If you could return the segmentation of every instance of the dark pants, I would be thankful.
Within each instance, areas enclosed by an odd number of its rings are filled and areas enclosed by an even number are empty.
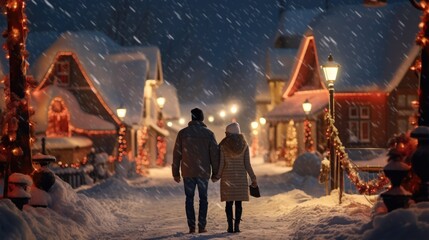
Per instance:
[[[184,178],[184,186],[186,197],[186,209],[187,221],[189,228],[195,228],[195,224],[196,222],[195,218],[194,201],[195,190],[198,186],[199,200],[199,204],[198,227],[204,229],[206,225],[206,221],[208,206],[208,199],[207,195],[208,187],[208,179],[198,178]]]
[[[242,201],[235,201],[235,220],[241,220],[242,210]],[[227,215],[227,217],[228,219],[230,215],[231,217],[232,218],[233,218],[233,214],[232,216],[233,210],[233,205],[234,201],[226,201],[225,211]]]

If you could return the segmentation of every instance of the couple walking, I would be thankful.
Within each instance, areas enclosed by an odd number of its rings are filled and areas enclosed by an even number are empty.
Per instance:
[[[208,199],[207,194],[209,179],[216,183],[220,178],[220,186],[221,200],[226,202],[225,210],[228,224],[227,232],[240,232],[240,224],[242,212],[242,201],[249,201],[249,191],[247,173],[250,177],[252,182],[252,186],[257,186],[256,177],[250,164],[249,149],[246,141],[241,133],[240,128],[238,123],[231,123],[226,128],[226,136],[218,145],[214,135],[203,122],[204,116],[202,109],[195,108],[191,110],[191,120],[187,127],[179,131],[177,136],[173,155],[172,172],[174,180],[178,183],[183,179],[186,198],[186,211],[187,221],[189,228],[189,233],[194,233],[196,230],[196,223],[194,205],[194,201],[195,189],[198,188],[199,200],[198,227],[198,232],[201,233],[207,232],[206,227],[206,223],[208,204]],[[233,205],[235,201],[235,221],[233,224]]]

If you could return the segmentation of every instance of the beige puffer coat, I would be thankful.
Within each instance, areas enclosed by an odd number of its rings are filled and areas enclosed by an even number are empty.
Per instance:
[[[221,192],[221,201],[249,201],[249,184],[247,174],[249,175],[252,181],[256,181],[256,177],[251,166],[250,161],[249,148],[242,134],[230,134],[222,140],[220,144],[220,162],[219,171],[216,178],[221,178],[220,190]]]

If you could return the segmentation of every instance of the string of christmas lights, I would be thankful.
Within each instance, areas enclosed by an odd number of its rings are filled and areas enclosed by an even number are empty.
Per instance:
[[[30,145],[35,142],[34,129],[34,125],[29,119],[30,115],[34,115],[34,109],[29,106],[29,101],[30,89],[36,86],[34,79],[26,75],[29,64],[26,60],[29,55],[26,49],[25,44],[28,32],[28,23],[25,11],[26,2],[22,0],[8,0],[0,2],[2,9],[8,20],[8,29],[1,34],[6,40],[2,47],[6,53],[6,57],[9,61],[10,68],[9,73],[3,80],[5,87],[5,97],[6,109],[2,117],[2,121],[3,125],[0,152],[3,156],[9,156],[16,158],[14,162],[10,162],[12,170],[28,173],[32,172],[31,157],[29,154],[23,154],[30,152]],[[19,127],[22,132],[18,133]],[[7,154],[11,151],[12,155]],[[28,129],[25,125],[28,124]],[[20,123],[21,121],[25,124]]]
[[[142,126],[144,127],[140,130],[141,136],[139,139],[138,148],[138,155],[136,159],[136,172],[143,175],[147,174],[146,170],[149,164],[149,154],[147,149],[148,137],[149,139],[148,132],[148,127],[146,126]]]
[[[127,154],[127,149],[126,132],[126,127],[123,123],[119,128],[118,145],[118,161],[121,162],[123,158],[123,156]]]
[[[390,183],[389,179],[382,172],[378,174],[377,178],[367,182],[361,179],[359,175],[359,170],[357,166],[351,162],[339,137],[339,133],[337,128],[334,126],[334,121],[328,112],[325,115],[325,119],[328,123],[328,127],[326,133],[326,137],[330,139],[331,135],[334,139],[335,154],[339,161],[339,162],[350,180],[355,186],[360,194],[374,194],[381,190],[388,184]]]
[[[158,135],[157,138],[157,158],[156,162],[158,166],[164,166],[165,162],[164,164],[165,157],[167,150],[167,144],[164,136],[160,135]],[[161,128],[164,128],[164,121],[161,119],[157,121],[157,125]]]
[[[307,119],[305,119],[304,124],[304,136],[305,150],[309,152],[310,152],[314,150],[314,143],[311,132],[311,126],[312,128],[311,122]]]

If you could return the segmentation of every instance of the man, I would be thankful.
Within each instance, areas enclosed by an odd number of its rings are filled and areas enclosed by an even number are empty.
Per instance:
[[[192,121],[189,122],[187,127],[179,131],[177,136],[173,154],[172,173],[174,179],[178,184],[183,176],[184,187],[186,198],[186,211],[187,221],[189,228],[189,233],[195,233],[196,219],[195,221],[194,196],[196,187],[198,187],[199,199],[198,232],[201,233],[207,232],[206,227],[206,222],[208,206],[207,193],[209,180],[212,176],[212,181],[217,173],[219,165],[218,146],[214,135],[203,122],[204,116],[202,109],[195,108],[191,110],[191,117]],[[181,175],[179,171],[181,169]]]

